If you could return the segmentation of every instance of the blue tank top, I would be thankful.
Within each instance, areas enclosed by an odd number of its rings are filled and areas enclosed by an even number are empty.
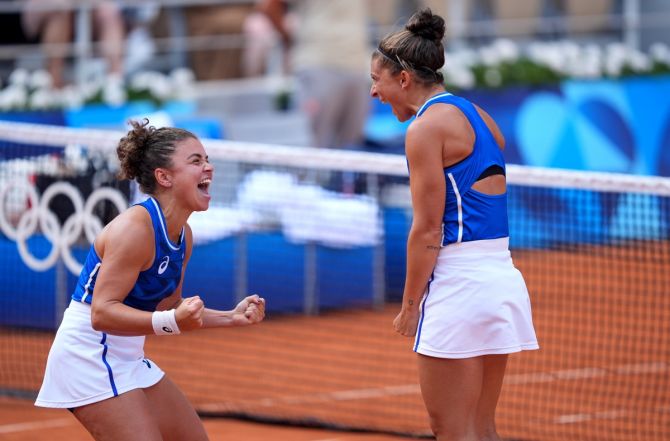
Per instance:
[[[463,98],[447,93],[430,98],[417,112],[417,119],[432,105],[438,103],[450,104],[458,108],[467,118],[475,133],[475,141],[471,154],[461,161],[444,169],[446,185],[446,198],[443,219],[443,246],[453,243],[506,237],[509,235],[507,210],[507,194],[489,195],[477,191],[471,188],[481,174],[491,166],[497,165],[505,169],[505,162],[501,151],[493,136],[473,104]]]
[[[150,198],[137,205],[143,206],[150,214],[154,231],[155,257],[152,267],[139,273],[136,283],[128,294],[123,303],[137,309],[153,312],[160,301],[172,294],[180,283],[186,247],[184,229],[182,230],[178,244],[174,244],[168,237],[167,228],[163,214],[157,200]],[[72,300],[91,304],[97,275],[102,262],[95,250],[92,244],[72,296]]]

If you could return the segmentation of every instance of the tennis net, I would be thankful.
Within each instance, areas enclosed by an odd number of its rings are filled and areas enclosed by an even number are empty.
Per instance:
[[[421,437],[430,435],[427,416],[421,400],[411,341],[394,333],[391,325],[402,293],[405,245],[411,218],[405,159],[401,156],[203,140],[215,170],[211,210],[191,216],[195,246],[185,280],[184,295],[200,294],[210,308],[230,309],[246,293],[258,292],[268,300],[267,321],[251,328],[202,330],[167,339],[149,335],[145,352],[177,382],[202,416],[232,416],[280,423],[393,433]],[[498,410],[498,430],[505,439],[544,441],[583,440],[670,440],[670,179],[508,166],[509,225],[513,258],[528,284],[540,350],[511,355]],[[47,353],[90,242],[100,228],[140,196],[131,185],[115,181],[114,147],[122,133],[0,122],[0,393],[32,399],[40,384]]]

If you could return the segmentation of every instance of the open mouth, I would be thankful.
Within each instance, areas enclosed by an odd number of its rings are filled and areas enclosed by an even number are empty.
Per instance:
[[[209,194],[209,190],[211,183],[211,178],[204,178],[198,185],[199,190],[207,194]]]

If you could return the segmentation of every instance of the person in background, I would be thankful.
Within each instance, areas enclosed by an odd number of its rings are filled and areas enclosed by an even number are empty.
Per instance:
[[[143,192],[151,197],[116,217],[99,234],[91,247],[73,294],[48,356],[44,380],[35,404],[43,407],[68,408],[95,439],[131,441],[187,440],[194,441],[208,439],[202,422],[185,396],[154,362],[143,355],[145,335],[156,334],[168,339],[181,333],[202,328],[244,326],[258,323],[264,319],[265,301],[257,295],[245,297],[232,311],[208,310],[199,296],[182,298],[182,287],[187,265],[192,253],[193,237],[187,221],[192,212],[207,210],[211,198],[209,189],[213,175],[213,168],[201,143],[190,131],[174,128],[153,128],[146,121],[132,123],[132,128],[117,146],[122,178],[135,179]]]
[[[371,58],[372,96],[390,105],[398,120],[406,121],[415,116],[406,133],[405,148],[409,170],[413,217],[407,245],[407,270],[401,309],[392,325],[402,335],[415,337],[414,350],[418,355],[419,382],[433,432],[439,441],[500,440],[495,427],[495,413],[509,353],[539,348],[533,325],[529,297],[523,277],[513,264],[509,249],[505,164],[502,153],[504,139],[494,120],[483,110],[466,100],[446,92],[440,70],[444,63],[445,21],[426,8],[414,14],[403,29],[384,38]]]
[[[289,57],[283,53],[286,47],[282,45],[282,40],[278,31],[261,7],[264,0],[260,0],[255,11],[246,18],[243,29],[245,42],[243,57],[243,69],[245,77],[258,77],[268,74],[288,75],[290,71],[289,66]],[[285,10],[275,12],[283,22],[281,27],[286,34],[294,35],[298,23],[295,14],[289,10],[286,2],[281,0],[280,5]]]
[[[196,77],[200,81],[241,78],[244,74],[243,65],[243,45],[233,39],[242,35],[245,21],[249,15],[253,13],[255,8],[254,3],[236,2],[228,2],[224,4],[207,3],[184,6],[184,16],[186,20],[187,36],[196,37],[205,44],[200,48],[189,52],[190,62]],[[216,41],[222,36],[228,36],[231,42],[225,41],[222,46],[217,46]]]
[[[22,17],[24,32],[29,39],[39,40],[43,45],[49,46],[46,56],[47,71],[51,74],[54,87],[59,88],[66,84],[65,72],[66,60],[68,53],[66,46],[72,43],[75,29],[74,22],[76,4],[68,0],[25,0],[25,5]],[[95,3],[91,9],[92,19],[91,29],[94,35],[100,42],[101,52],[107,63],[108,82],[123,83],[123,52],[125,37],[123,18],[120,10],[116,2],[109,0],[104,0]]]
[[[364,138],[364,129],[369,107],[367,67],[369,51],[366,2],[359,0],[261,0],[258,6],[260,11],[266,14],[280,35],[284,46],[291,57],[289,65],[297,78],[298,106],[310,119],[314,146],[326,148],[344,148],[361,145]],[[285,14],[291,11],[295,13],[296,19],[295,34],[288,29]]]

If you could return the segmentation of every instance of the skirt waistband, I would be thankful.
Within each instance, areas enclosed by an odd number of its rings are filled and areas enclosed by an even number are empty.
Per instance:
[[[438,259],[458,257],[476,256],[484,254],[509,253],[509,237],[472,241],[449,244],[441,249],[439,254]]]

